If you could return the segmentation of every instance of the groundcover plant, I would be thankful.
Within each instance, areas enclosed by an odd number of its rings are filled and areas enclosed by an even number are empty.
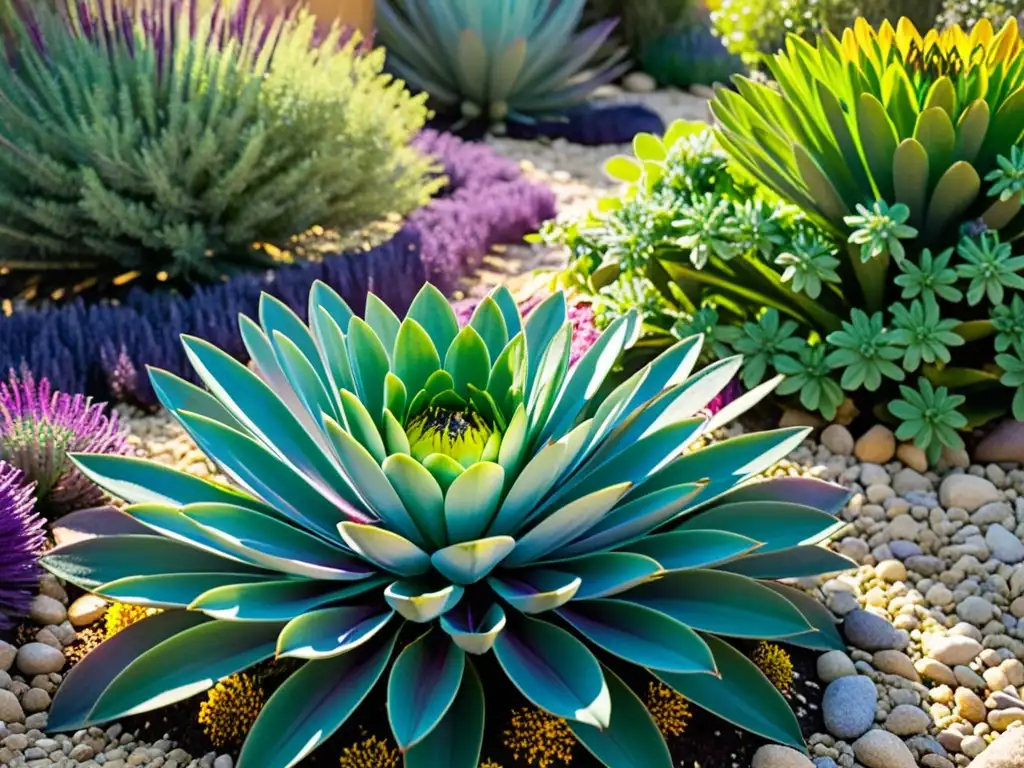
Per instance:
[[[443,296],[428,284],[401,320],[371,295],[360,319],[323,283],[311,289],[308,327],[277,300],[264,296],[257,321],[240,318],[254,371],[199,338],[184,338],[189,357],[207,391],[157,369],[150,374],[163,404],[239,488],[222,486],[135,457],[77,454],[80,471],[129,504],[123,512],[79,513],[77,529],[97,534],[52,550],[43,561],[52,572],[114,601],[168,609],[118,632],[69,672],[50,710],[50,729],[69,730],[155,709],[207,689],[229,675],[273,657],[306,661],[270,696],[240,753],[240,768],[293,766],[347,721],[394,660],[386,684],[389,723],[407,766],[478,767],[485,726],[482,664],[506,677],[536,706],[568,721],[579,741],[607,766],[671,766],[669,752],[646,708],[618,673],[646,670],[694,703],[767,738],[803,748],[799,726],[781,693],[729,639],[770,638],[818,649],[843,647],[828,610],[803,593],[773,580],[846,570],[853,562],[815,544],[834,531],[845,490],[810,478],[754,479],[795,448],[807,432],[788,428],[704,444],[708,431],[740,414],[771,387],[760,387],[709,418],[703,409],[736,374],[738,357],[691,374],[703,341],[698,335],[681,341],[604,396],[601,385],[640,330],[635,313],[616,320],[575,365],[570,367],[571,327],[563,294],[555,294],[522,319],[508,290],[499,289],[483,300],[463,329]]]

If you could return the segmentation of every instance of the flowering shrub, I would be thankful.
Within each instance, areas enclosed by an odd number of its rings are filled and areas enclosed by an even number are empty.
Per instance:
[[[45,540],[44,531],[44,520],[34,512],[33,487],[25,482],[22,471],[0,459],[0,630],[10,629],[16,625],[18,619],[27,613],[42,571],[39,560]]]

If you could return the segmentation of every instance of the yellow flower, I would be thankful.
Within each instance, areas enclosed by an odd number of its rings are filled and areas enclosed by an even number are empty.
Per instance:
[[[683,696],[668,686],[658,681],[650,681],[647,692],[646,705],[656,725],[666,738],[681,736],[685,731],[692,716],[688,703]]]
[[[522,759],[528,765],[534,765],[543,768],[559,764],[566,765],[571,762],[573,749],[576,743],[575,737],[565,720],[533,707],[523,707],[512,710],[510,721],[510,727],[504,731],[503,744],[512,751],[514,760]]]
[[[106,637],[109,638],[131,625],[146,618],[161,613],[160,609],[142,606],[119,603],[113,603],[108,609],[105,617]]]
[[[756,665],[776,688],[783,692],[787,691],[792,684],[794,677],[792,660],[789,654],[778,645],[762,641],[756,648],[753,654],[752,659]]]
[[[213,744],[220,748],[241,743],[250,730],[265,703],[265,693],[252,674],[240,673],[226,678],[208,691],[206,700],[200,706],[198,721]]]
[[[371,735],[363,740],[344,749],[340,759],[340,768],[398,768],[401,764],[401,753],[386,741]]]

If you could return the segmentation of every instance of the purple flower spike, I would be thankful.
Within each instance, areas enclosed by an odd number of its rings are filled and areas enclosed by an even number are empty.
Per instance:
[[[97,505],[103,498],[103,492],[70,464],[67,454],[75,452],[106,453],[124,455],[131,453],[126,431],[120,428],[116,413],[106,414],[105,404],[92,402],[90,398],[53,391],[48,380],[44,378],[38,384],[26,370],[19,379],[12,370],[8,383],[0,383],[0,458],[21,470],[28,482],[35,483],[40,509],[53,516]]]
[[[33,511],[34,500],[32,486],[22,482],[23,475],[20,470],[0,460],[0,630],[10,629],[17,624],[17,620],[27,614],[41,575],[39,560],[45,541],[44,520]]]

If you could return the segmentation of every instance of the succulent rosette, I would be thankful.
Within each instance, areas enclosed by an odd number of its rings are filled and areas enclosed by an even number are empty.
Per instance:
[[[703,339],[684,339],[606,394],[601,385],[640,330],[635,313],[619,318],[571,368],[571,326],[563,294],[554,294],[522,319],[508,290],[498,289],[480,303],[463,329],[441,293],[426,285],[402,320],[371,294],[362,319],[323,283],[311,289],[308,326],[280,302],[264,295],[258,320],[239,321],[252,369],[198,338],[184,338],[185,349],[207,391],[157,369],[150,376],[163,403],[237,487],[227,487],[134,457],[78,454],[80,470],[129,506],[76,513],[77,540],[51,551],[43,562],[54,573],[112,600],[167,609],[119,632],[69,672],[50,710],[51,730],[69,730],[151,710],[206,690],[217,681],[273,656],[306,660],[268,699],[239,756],[239,768],[294,766],[351,717],[394,659],[386,686],[390,726],[407,766],[477,768],[484,730],[483,656],[535,706],[568,721],[579,741],[607,766],[671,767],[669,750],[642,702],[614,670],[642,667],[696,704],[770,739],[803,748],[799,725],[781,694],[729,639],[767,637],[819,649],[843,647],[830,614],[806,594],[772,580],[841,571],[852,562],[815,544],[835,530],[845,490],[811,478],[755,479],[801,442],[803,428],[748,434],[700,447],[698,440],[757,401],[775,382],[757,388],[710,417],[703,410],[738,372],[739,358],[720,361],[691,376]]]

